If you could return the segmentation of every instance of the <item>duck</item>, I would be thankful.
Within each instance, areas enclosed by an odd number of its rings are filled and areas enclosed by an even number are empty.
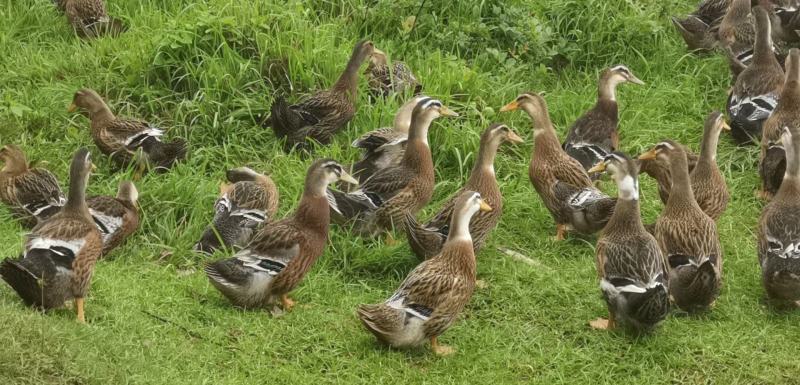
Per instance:
[[[641,155],[639,159],[650,159],[660,157],[669,163],[673,182],[668,201],[655,223],[654,235],[667,262],[668,268],[668,285],[671,297],[675,305],[685,312],[694,313],[710,309],[716,301],[721,287],[723,256],[716,224],[700,207],[695,198],[691,185],[685,153],[682,146],[670,139],[659,143],[651,150]]]
[[[72,104],[68,107],[68,112],[79,112],[90,120],[91,135],[95,144],[103,154],[108,155],[118,167],[127,167],[132,164],[138,151],[142,151],[143,157],[139,159],[137,172],[141,174],[143,167],[150,167],[157,171],[164,171],[169,169],[186,157],[188,145],[185,139],[178,138],[168,143],[162,141],[163,130],[149,123],[140,120],[116,117],[102,98],[96,91],[88,88],[77,90],[74,96]]]
[[[422,91],[422,86],[408,65],[400,61],[393,61],[390,66],[386,53],[376,48],[370,57],[370,61],[365,72],[367,76],[368,86],[370,93],[373,97],[385,97],[391,94],[402,94],[411,89],[415,96]]]
[[[800,77],[800,50],[794,48],[790,50],[785,65],[785,78],[780,97],[775,109],[770,116],[764,123],[761,141],[761,148],[759,164],[759,174],[761,181],[761,189],[758,195],[767,200],[771,199],[778,190],[784,177],[786,166],[786,159],[785,150],[781,141],[781,135],[784,127],[796,127],[800,122]]]
[[[670,305],[665,260],[657,241],[645,228],[641,219],[639,203],[638,167],[636,162],[622,152],[613,152],[591,169],[596,172],[608,171],[618,188],[618,200],[611,218],[597,241],[595,259],[601,290],[607,305],[609,315],[607,319],[600,318],[591,322],[591,326],[596,329],[615,329],[619,323],[639,333],[649,332],[668,315]]]
[[[532,92],[521,93],[515,100],[500,108],[500,112],[512,111],[519,108],[525,111],[533,122],[534,147],[529,167],[529,179],[556,223],[556,241],[564,240],[567,231],[573,230],[583,234],[593,234],[604,228],[612,213],[616,200],[606,195],[596,188],[580,162],[566,153],[560,145],[555,129],[551,121],[544,97]]]
[[[331,89],[318,92],[296,104],[289,105],[283,95],[277,95],[270,109],[270,115],[265,121],[263,125],[272,129],[278,139],[284,140],[284,150],[289,151],[293,149],[304,150],[309,150],[311,144],[306,140],[311,139],[322,145],[328,145],[334,136],[355,116],[358,85],[358,73],[362,63],[374,52],[374,44],[370,41],[360,41],[355,45],[350,58],[343,72]]]
[[[90,152],[85,148],[81,148],[74,154],[70,168],[70,181],[67,201],[60,211],[48,219],[40,223],[27,235],[23,255],[18,258],[6,258],[0,265],[0,276],[21,298],[26,305],[46,310],[62,307],[66,301],[74,301],[78,322],[85,323],[85,298],[88,292],[95,264],[103,250],[102,238],[90,214],[85,197],[86,186],[93,167]]]
[[[220,248],[244,247],[260,226],[274,217],[278,209],[279,193],[276,185],[267,175],[259,173],[248,167],[239,167],[227,171],[226,176],[229,183],[223,183],[220,187],[220,194],[214,205],[215,209],[213,223],[206,228],[194,249],[202,253],[211,254]]]
[[[56,3],[59,8],[63,5],[63,10],[76,33],[83,38],[94,38],[106,35],[111,36],[117,36],[126,31],[128,27],[121,21],[108,15],[104,0],[56,0]]]
[[[668,162],[659,158],[644,160],[633,159],[638,162],[640,174],[645,173],[656,181],[660,200],[666,205],[672,185],[672,180],[670,172],[670,168]],[[692,172],[697,163],[699,156],[696,152],[692,152],[687,146],[682,146],[687,156],[688,168],[690,173]]]
[[[751,63],[754,53],[754,44],[757,38],[754,16],[751,12],[751,0],[731,0],[727,11],[720,22],[717,31],[717,38],[718,46],[724,49],[729,49],[733,56],[746,67]]]
[[[474,191],[480,193],[483,200],[494,209],[490,211],[478,213],[472,217],[469,228],[473,243],[474,253],[477,255],[488,236],[498,223],[502,215],[503,205],[503,198],[497,182],[494,167],[494,160],[500,145],[506,142],[517,144],[523,143],[523,139],[505,124],[493,123],[482,133],[478,154],[469,178],[464,186],[450,198],[434,216],[427,223],[421,224],[417,221],[414,215],[407,213],[403,225],[411,249],[418,258],[426,259],[438,254],[446,241],[457,198],[461,197],[464,191]]]
[[[800,245],[800,229],[797,225],[800,221],[800,157],[797,152],[800,148],[800,136],[797,125],[783,128],[781,138],[786,154],[786,170],[783,181],[774,197],[763,209],[758,223],[758,254],[762,275],[762,282],[768,298],[776,304],[798,306],[800,302]]]
[[[782,1],[784,2],[776,1],[765,2],[765,6],[769,7],[772,13],[773,29],[773,36],[776,40],[788,43],[797,43],[800,39],[798,32],[800,28],[800,13],[797,8],[800,7],[800,3],[795,0]]]
[[[103,243],[102,255],[107,255],[114,249],[124,243],[126,239],[138,229],[140,221],[138,199],[139,193],[133,181],[123,181],[119,184],[116,197],[101,195],[89,197],[86,202],[91,216],[101,235]]]
[[[9,144],[0,148],[0,161],[4,162],[0,173],[0,201],[10,207],[14,216],[19,218],[23,226],[30,228],[57,213],[67,201],[61,189],[57,177],[47,169],[36,167],[29,163],[23,150],[17,145]]]
[[[731,0],[704,0],[698,6],[696,10],[682,19],[675,17],[671,18],[673,24],[679,32],[686,44],[689,51],[700,53],[710,52],[716,45],[716,31],[729,6]]]
[[[327,242],[330,218],[326,192],[327,186],[340,180],[356,184],[357,180],[348,174],[340,164],[333,160],[325,158],[316,161],[309,167],[305,180],[303,194],[294,213],[283,219],[266,223],[258,230],[249,243],[232,257],[207,264],[204,269],[212,285],[237,307],[246,308],[266,308],[279,303],[283,311],[290,311],[296,303],[288,295],[301,281],[324,251]]]
[[[753,12],[757,29],[757,38],[753,62],[739,75],[727,101],[727,111],[731,121],[731,133],[734,141],[740,145],[752,144],[762,136],[762,124],[771,115],[779,100],[784,80],[783,68],[773,54],[769,15],[763,7],[753,7]]]
[[[328,197],[332,218],[338,225],[350,225],[359,236],[372,237],[385,232],[388,245],[395,243],[390,231],[400,226],[405,218],[405,212],[416,213],[431,200],[435,183],[433,161],[427,137],[431,122],[440,117],[454,117],[459,116],[441,103],[438,99],[422,100],[414,108],[405,151],[399,165],[387,167],[372,175],[356,190],[349,193],[328,189]]]
[[[644,86],[644,82],[639,79],[623,64],[602,71],[599,82],[598,98],[594,107],[582,115],[569,129],[563,147],[566,153],[580,162],[584,169],[589,169],[603,159],[605,155],[616,150],[619,146],[618,123],[619,125],[618,106],[616,98],[616,89],[619,84],[630,83]]]
[[[420,95],[410,99],[399,108],[396,114],[391,127],[385,127],[367,132],[352,142],[352,146],[362,150],[361,158],[351,167],[352,174],[362,183],[377,172],[390,166],[398,166],[403,157],[411,123],[411,116],[415,107],[422,101],[432,100],[431,97]]]
[[[712,220],[717,221],[727,208],[730,196],[725,179],[720,171],[716,161],[718,144],[720,133],[724,130],[730,131],[730,127],[725,121],[721,112],[713,111],[707,117],[704,124],[704,132],[700,147],[700,153],[695,166],[690,173],[690,182],[695,199],[700,207]]]
[[[391,297],[382,303],[376,304],[363,304],[358,306],[357,315],[365,328],[381,342],[395,348],[406,348],[417,347],[430,340],[431,350],[438,355],[448,355],[454,352],[453,348],[439,343],[438,339],[457,319],[470,300],[475,287],[476,275],[476,264],[469,227],[471,217],[479,211],[486,212],[492,209],[477,192],[465,191],[457,198],[447,240],[443,246],[440,253],[424,261],[411,271]]]

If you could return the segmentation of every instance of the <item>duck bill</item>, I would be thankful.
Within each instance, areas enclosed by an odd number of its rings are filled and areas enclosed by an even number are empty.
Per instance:
[[[75,103],[71,103],[68,107],[67,111],[71,113],[76,111],[78,107],[77,106]]]
[[[371,56],[384,56],[386,55],[385,52],[382,51],[377,48],[373,48],[373,50]]]
[[[600,162],[588,170],[586,171],[589,173],[600,173],[605,171],[606,170],[606,166],[605,162],[601,162],[603,161]]]
[[[722,118],[721,125],[722,130],[727,131],[731,131],[731,127],[728,122],[723,119]]]
[[[459,114],[448,108],[444,106],[442,106],[439,112],[441,116],[450,117],[457,117],[460,115]]]
[[[358,180],[357,180],[349,174],[343,171],[339,177],[340,180],[345,182],[356,186],[360,184],[359,183]]]
[[[480,207],[480,211],[485,212],[489,212],[493,210],[493,208],[488,204],[485,201],[481,200]]]
[[[524,140],[517,134],[513,131],[509,131],[508,135],[508,139],[511,143],[518,144],[524,143]]]
[[[651,160],[656,159],[657,155],[657,153],[655,149],[653,149],[649,151],[642,154],[637,158],[640,160]]]
[[[519,103],[516,101],[512,101],[514,102],[511,102],[502,107],[499,111],[500,112],[514,111],[515,110],[519,107]]]
[[[628,80],[628,81],[634,84],[641,85],[645,85],[645,82],[644,82],[635,76],[633,75],[632,74]]]

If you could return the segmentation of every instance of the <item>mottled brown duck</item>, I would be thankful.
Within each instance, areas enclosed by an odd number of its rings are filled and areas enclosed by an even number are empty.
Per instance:
[[[63,5],[63,9],[70,23],[77,34],[83,38],[93,38],[105,35],[116,36],[126,31],[127,27],[123,22],[108,15],[104,0],[56,0],[58,6]]]
[[[126,239],[138,229],[140,221],[138,199],[138,191],[132,181],[122,181],[119,186],[116,196],[94,196],[87,199],[87,204],[90,213],[101,235],[103,242],[103,255],[107,255],[112,250],[124,243]]]
[[[66,201],[56,177],[49,171],[43,168],[32,167],[22,149],[15,145],[6,145],[0,151],[0,159],[3,163],[3,167],[0,171],[0,201],[9,206],[14,216],[18,218],[25,227],[32,227],[37,223],[50,217],[59,211]]]
[[[400,61],[388,62],[387,54],[375,48],[370,58],[370,62],[365,73],[367,75],[368,87],[371,95],[375,97],[385,97],[392,94],[404,94],[410,90],[414,95],[419,94],[422,90],[422,86],[408,65]]]
[[[704,132],[700,147],[700,154],[695,167],[690,174],[690,181],[695,199],[702,210],[715,221],[722,215],[727,207],[730,196],[725,179],[720,171],[716,160],[719,137],[722,130],[730,130],[721,113],[715,110],[707,118],[704,125]]]
[[[672,17],[673,24],[679,32],[686,44],[689,51],[701,53],[709,52],[715,48],[717,29],[727,10],[731,0],[704,0],[699,4],[697,9],[683,18]]]
[[[670,167],[667,161],[659,158],[644,160],[635,159],[639,164],[639,172],[646,174],[655,180],[657,184],[659,196],[663,204],[667,203],[669,197],[669,193],[672,187],[672,180],[670,172]],[[684,150],[687,156],[688,166],[690,174],[696,165],[699,155],[693,152],[684,145]]]

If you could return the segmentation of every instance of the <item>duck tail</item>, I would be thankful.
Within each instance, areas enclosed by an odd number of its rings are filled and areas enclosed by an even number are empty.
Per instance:
[[[50,251],[42,249],[33,249],[23,258],[7,258],[0,265],[0,276],[20,297],[27,306],[47,309],[61,306],[66,298],[64,298],[65,282],[57,279],[58,272],[55,264],[50,257]]]
[[[446,235],[435,229],[430,228],[419,223],[414,215],[410,212],[406,211],[402,223],[403,228],[407,236],[410,248],[419,259],[427,259],[439,253],[446,239]]]
[[[371,212],[377,209],[381,203],[379,198],[375,195],[366,193],[361,190],[357,190],[353,192],[347,193],[335,190],[327,189],[326,195],[329,205],[332,219],[341,224],[350,220],[358,217],[365,213]]]
[[[275,99],[271,107],[271,116],[265,121],[273,130],[278,138],[282,138],[291,134],[295,127],[302,127],[302,118],[298,113],[292,110],[283,95],[278,95]]]
[[[79,33],[83,38],[95,38],[105,36],[116,37],[127,31],[128,28],[124,22],[118,19],[108,16],[107,18],[99,19],[85,25]]]
[[[628,306],[628,316],[631,321],[631,326],[639,332],[646,332],[651,330],[659,323],[665,319],[669,311],[670,303],[667,287],[661,282],[655,282],[648,286],[643,293],[631,293],[627,296]]]
[[[392,339],[392,335],[398,330],[402,329],[402,324],[404,320],[404,315],[401,310],[395,309],[383,304],[363,304],[358,306],[357,311],[357,315],[360,320],[366,329],[372,333],[378,340],[384,343],[390,343]]]
[[[188,149],[188,144],[186,140],[181,138],[176,139],[168,143],[162,142],[155,137],[150,137],[145,140],[142,146],[146,153],[150,165],[156,169],[163,171],[171,168],[179,161],[185,159]]]
[[[759,173],[764,187],[764,191],[772,195],[776,194],[782,182],[785,173],[786,165],[786,156],[784,148],[780,146],[770,146],[767,150],[764,157],[759,165]]]
[[[248,167],[240,167],[231,169],[226,172],[226,178],[229,182],[234,183],[247,181],[254,182],[258,181],[266,177],[264,175],[259,173],[253,170]]]

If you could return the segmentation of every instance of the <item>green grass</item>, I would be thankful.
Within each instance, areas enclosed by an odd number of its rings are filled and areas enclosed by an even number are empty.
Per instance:
[[[489,286],[476,292],[462,319],[441,338],[458,349],[456,355],[441,359],[424,350],[394,351],[378,346],[353,315],[358,303],[383,301],[417,262],[405,244],[391,247],[353,237],[334,226],[328,249],[293,295],[300,304],[292,313],[276,319],[263,312],[235,310],[209,285],[201,269],[204,258],[189,251],[212,216],[212,206],[226,168],[245,164],[269,173],[281,189],[280,215],[289,214],[296,204],[309,159],[283,153],[271,132],[258,127],[257,117],[266,111],[276,90],[291,91],[291,100],[335,81],[355,41],[365,37],[414,68],[429,95],[439,97],[463,117],[435,122],[430,141],[437,169],[436,198],[422,216],[428,215],[467,178],[481,131],[492,121],[505,121],[530,140],[529,119],[520,113],[497,115],[496,110],[523,90],[544,91],[559,133],[595,102],[597,74],[605,67],[624,62],[648,85],[620,87],[622,149],[637,154],[665,136],[697,147],[706,113],[723,108],[729,80],[727,65],[720,57],[690,57],[667,18],[694,7],[693,0],[491,0],[453,4],[443,1],[380,0],[248,1],[108,0],[111,13],[130,22],[130,31],[118,38],[81,42],[47,0],[22,0],[0,3],[0,143],[16,143],[66,181],[67,163],[77,146],[93,148],[85,118],[65,112],[76,89],[95,87],[118,114],[143,118],[169,129],[168,135],[188,137],[193,147],[189,160],[165,175],[150,175],[140,182],[143,225],[127,244],[98,264],[87,306],[88,325],[78,325],[69,310],[44,315],[25,308],[7,285],[0,288],[0,383],[11,384],[480,383],[713,384],[794,383],[800,372],[797,356],[798,313],[776,313],[763,304],[753,233],[762,204],[756,200],[756,149],[738,150],[723,138],[718,159],[733,196],[719,227],[726,258],[724,289],[713,313],[698,317],[671,315],[653,335],[643,338],[589,330],[587,321],[605,314],[594,267],[593,238],[553,242],[554,224],[526,178],[531,144],[503,148],[495,164],[506,204],[504,216],[478,260],[478,274]],[[351,162],[359,154],[348,143],[362,132],[390,123],[401,98],[371,104],[361,91],[357,116],[330,146],[317,154]],[[110,173],[110,162],[94,150],[99,169],[89,185],[90,193],[111,194],[130,173]],[[0,213],[0,251],[8,257],[21,251],[23,231],[4,208]],[[643,216],[652,222],[661,208],[653,182],[642,180]],[[524,264],[496,250],[507,246],[535,260],[535,265]],[[403,30],[402,21],[419,14],[414,31]]]

